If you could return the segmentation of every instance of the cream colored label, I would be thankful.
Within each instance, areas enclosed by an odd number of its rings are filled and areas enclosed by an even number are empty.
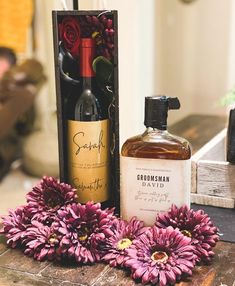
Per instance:
[[[172,203],[176,204],[178,206],[185,204],[190,205],[191,173],[191,160],[168,160],[156,159],[134,158],[121,156],[121,183],[121,214],[123,219],[129,220],[132,216],[136,216],[140,219],[144,221],[146,225],[153,225],[158,213],[166,211],[171,207]]]
[[[90,122],[85,122],[68,120],[68,170],[69,182],[77,189],[78,199],[79,202],[84,203],[88,201],[99,202],[106,201],[109,197],[108,193],[109,191],[109,120],[94,121]]]

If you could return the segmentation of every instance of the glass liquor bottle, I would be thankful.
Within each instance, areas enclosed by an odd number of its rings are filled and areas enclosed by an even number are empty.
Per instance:
[[[129,220],[132,216],[136,216],[140,219],[144,221],[146,225],[153,225],[158,212],[167,211],[173,203],[179,206],[185,204],[189,205],[190,201],[191,175],[191,150],[188,141],[184,139],[171,134],[167,130],[167,118],[169,109],[180,109],[180,103],[178,98],[172,98],[164,96],[145,97],[145,121],[146,131],[142,134],[128,139],[122,146],[120,162],[121,164],[121,214],[123,218]]]
[[[67,160],[68,172],[68,182],[77,189],[78,201],[85,204],[88,201],[101,202],[104,207],[109,205],[110,193],[109,187],[110,176],[109,171],[110,167],[109,148],[109,130],[108,107],[106,98],[101,93],[96,84],[95,74],[92,67],[92,63],[95,56],[95,43],[93,39],[89,38],[82,38],[80,46],[80,78],[81,84],[80,91],[78,95],[76,103],[69,107],[70,112],[67,123],[67,151],[68,156]]]

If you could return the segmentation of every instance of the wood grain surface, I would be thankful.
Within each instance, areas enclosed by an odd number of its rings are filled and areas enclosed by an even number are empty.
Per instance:
[[[226,127],[227,118],[222,116],[200,115],[193,114],[195,115],[190,115],[173,125],[169,128],[171,132],[187,139],[188,139],[191,144],[193,152],[192,161],[192,175],[191,202],[199,204],[217,206],[215,207],[231,208],[235,208],[235,165],[227,163],[225,158],[226,144],[226,136],[227,132]]]
[[[231,198],[235,199],[235,189],[230,186],[235,186],[235,175],[234,177],[235,170],[234,165],[220,163],[218,162],[213,164],[209,161],[200,161],[198,164],[198,193],[200,193],[217,196],[222,197]]]
[[[191,144],[193,153],[195,153],[204,145],[218,133],[226,127],[227,120],[226,116],[219,116],[207,115],[193,114],[184,118],[180,121],[170,126],[169,127],[169,131],[173,134],[180,136],[187,139]]]
[[[130,278],[127,270],[118,269],[112,268],[107,265],[100,263],[90,266],[66,265],[48,262],[38,262],[26,256],[18,249],[13,250],[7,248],[5,241],[2,236],[0,239],[0,248],[1,252],[0,257],[0,286],[24,285],[41,286],[48,285],[73,286],[132,286],[143,285],[140,283],[136,283]],[[178,286],[235,286],[235,244],[222,242],[219,242],[215,248],[215,256],[212,263],[209,265],[196,266],[192,276],[176,284]]]

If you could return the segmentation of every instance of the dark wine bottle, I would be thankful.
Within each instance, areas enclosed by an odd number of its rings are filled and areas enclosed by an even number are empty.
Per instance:
[[[73,110],[72,119],[70,113],[67,128],[68,164],[68,182],[77,189],[78,201],[85,204],[88,201],[101,202],[103,206],[108,206],[110,197],[109,190],[110,181],[109,171],[110,167],[109,148],[109,129],[108,108],[105,96],[100,93],[97,87],[95,79],[95,74],[92,68],[92,64],[95,54],[95,43],[93,39],[89,38],[82,38],[80,46],[80,74],[81,88],[75,105],[68,110]]]

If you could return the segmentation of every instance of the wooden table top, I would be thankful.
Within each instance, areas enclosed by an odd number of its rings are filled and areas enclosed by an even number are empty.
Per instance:
[[[136,283],[131,279],[126,271],[119,269],[112,268],[107,265],[100,263],[90,266],[64,265],[48,262],[39,262],[22,254],[21,250],[14,250],[7,248],[4,236],[0,236],[0,286],[26,285],[35,286],[53,285],[68,286],[130,286],[141,285],[140,283]],[[197,266],[193,272],[193,276],[184,281],[177,284],[179,286],[235,286],[235,244],[220,241],[214,249],[215,253],[215,257],[210,265]],[[225,127],[226,118],[220,118],[216,117],[192,115],[169,128],[171,132],[186,137],[191,143],[194,150],[197,150],[217,133]]]
[[[4,238],[0,237],[0,286],[11,286],[15,285],[22,286],[42,286],[46,285],[61,286],[130,286],[142,285],[139,283],[135,283],[129,276],[126,270],[112,268],[107,265],[100,263],[90,266],[62,265],[45,261],[46,262],[39,262],[22,254],[21,250],[11,249],[7,248]],[[219,242],[215,248],[215,256],[212,263],[209,265],[197,266],[193,272],[193,276],[182,282],[175,284],[179,286],[235,286],[235,244],[222,242]]]
[[[197,152],[200,148],[204,145],[217,134],[226,127],[227,121],[227,117],[224,116],[208,115],[192,114],[177,122],[168,128],[171,133],[187,139],[191,144],[193,153]]]

